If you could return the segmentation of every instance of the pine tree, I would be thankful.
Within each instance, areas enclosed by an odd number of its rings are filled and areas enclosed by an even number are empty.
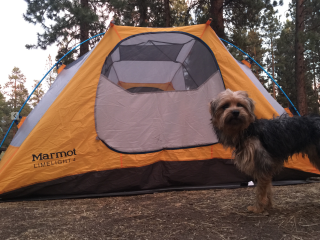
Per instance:
[[[248,31],[244,28],[240,29],[236,29],[230,36],[233,42],[237,42],[237,46],[262,65],[263,61],[263,58],[266,51],[264,47],[263,46],[263,41],[262,36],[257,29],[253,29]],[[264,76],[260,67],[255,64],[252,64],[251,69],[252,71],[262,84],[266,84],[266,80]],[[238,50],[232,47],[228,47],[230,52],[236,59],[240,61],[244,59],[245,58],[242,53]]]
[[[273,8],[270,9],[264,12],[266,13],[262,16],[262,28],[264,40],[265,44],[268,46],[266,50],[267,51],[267,55],[266,59],[268,72],[271,72],[272,78],[275,79],[275,59],[274,52],[276,48],[276,46],[275,42],[278,37],[280,34],[281,26],[279,18],[276,15],[276,13]],[[272,82],[272,94],[275,99],[276,99],[276,89],[275,84],[276,83]]]
[[[25,0],[28,5],[27,11],[23,16],[26,21],[34,24],[38,24],[42,26],[45,32],[41,33],[38,33],[38,40],[37,44],[26,44],[27,49],[36,48],[46,49],[48,45],[57,44],[59,47],[59,53],[57,58],[77,44],[86,40],[90,37],[100,33],[104,32],[106,28],[105,24],[110,10],[106,0],[93,1],[87,0],[79,0],[81,1],[69,0],[60,1],[52,0],[39,0],[35,1],[29,0]],[[92,40],[94,41],[84,43],[80,47],[79,57],[89,51],[89,45],[96,43],[97,39]],[[70,58],[65,63],[71,62],[74,59]]]
[[[2,92],[0,92],[0,141],[2,141],[12,121],[10,117],[11,117],[10,113],[10,109]],[[13,137],[13,132],[11,131],[8,136],[3,145],[3,147],[8,147]],[[1,85],[0,87],[1,89]]]
[[[165,25],[166,27],[170,27],[171,25],[171,21],[170,6],[170,1],[168,0],[164,0],[165,15],[164,20],[165,18]]]
[[[306,90],[305,85],[305,74],[304,51],[304,46],[303,33],[305,29],[304,16],[304,0],[296,0],[296,19],[295,17],[296,22],[295,27],[296,25],[295,34],[295,67],[296,75],[295,75],[297,90],[297,103],[298,109],[301,115],[304,115],[308,113],[307,102]]]
[[[114,19],[116,24],[123,25],[131,26],[148,27],[168,27],[181,25],[182,20],[185,24],[190,19],[189,8],[184,0],[153,0],[155,1],[147,0],[130,0],[124,1],[117,0],[110,1],[110,5],[115,13]]]
[[[16,67],[14,67],[11,75],[8,76],[9,80],[5,85],[4,92],[7,96],[9,99],[8,101],[12,110],[15,111],[18,109],[19,105],[21,106],[20,101],[22,95],[24,95],[25,91],[24,85],[26,81],[26,80],[25,76],[21,73],[20,69]]]
[[[21,108],[25,102],[28,97],[28,91],[25,86],[26,79],[24,75],[20,70],[18,67],[14,67],[12,71],[11,75],[9,75],[9,81],[5,84],[4,91],[3,91],[6,96],[8,100],[7,101],[8,108],[10,109],[10,112],[18,112]],[[20,114],[20,116],[26,116],[31,112],[31,108],[27,102]],[[15,124],[13,127],[13,133],[14,135],[17,130],[17,128]],[[8,115],[8,121],[10,121],[11,120]]]
[[[190,8],[185,0],[174,0],[176,1],[171,1],[172,6],[171,7],[171,12],[172,26],[176,27],[179,26],[184,26],[192,24],[192,18],[190,12]]]
[[[295,37],[295,22],[287,20],[280,34],[280,38],[276,40],[275,63],[275,70],[277,74],[277,81],[296,107],[298,106],[298,102],[297,87],[295,79],[296,72],[295,67],[295,47],[294,43]],[[318,113],[319,111],[318,81],[319,77],[319,41],[319,37],[315,41],[309,40],[304,45],[305,49],[304,58],[306,68],[304,73],[305,81],[306,99],[308,107],[308,112]],[[277,94],[277,101],[284,107],[290,107],[290,104],[283,94]]]
[[[308,0],[304,1],[298,0],[292,0],[289,9],[289,14],[295,23],[295,36],[294,40],[295,44],[295,77],[296,85],[297,105],[299,112],[303,115],[311,111],[314,112],[318,112],[317,106],[319,99],[316,92],[317,81],[316,66],[319,65],[319,60],[317,60],[315,51],[317,39],[319,39],[320,19],[320,0]]]
[[[281,87],[296,107],[297,105],[297,100],[295,78],[295,61],[294,38],[295,26],[293,21],[287,20],[284,25],[281,31],[279,38],[275,40],[276,45],[275,56],[275,72],[277,76],[277,82]],[[277,95],[277,100],[282,106],[286,108],[291,106],[289,102],[285,96],[282,93]]]
[[[224,6],[226,6],[227,2],[231,2],[232,1],[216,0],[210,0],[210,16],[212,19],[211,26],[218,36],[222,38],[225,38],[224,24],[224,20],[225,20],[223,16]]]
[[[119,0],[110,0],[110,4],[114,12],[114,17],[115,23],[119,25],[134,26],[145,27],[150,26],[151,21],[150,20],[152,17],[152,12],[154,9],[150,10],[152,4],[152,6],[157,6],[158,1],[153,1],[156,3],[152,3],[154,2],[150,0],[125,0],[127,1]]]
[[[320,58],[320,0],[310,0],[304,2],[304,16],[305,30],[303,34],[305,52],[304,53],[304,60],[306,87],[306,94],[307,98],[308,112],[319,113],[319,88]]]
[[[306,77],[307,82],[310,82],[311,90],[312,91],[307,92],[308,108],[309,112],[318,113],[319,113],[319,89],[320,67],[320,33],[318,32],[314,32],[311,34],[309,34],[309,38],[306,44],[305,45],[306,50],[305,55],[306,56],[305,60],[306,72],[307,72]]]
[[[273,1],[271,4],[269,0],[193,0],[191,4],[195,12],[195,23],[204,23],[210,18],[212,18],[211,26],[218,36],[222,38],[228,37],[229,33],[237,29],[254,29],[260,26],[261,21],[260,17],[263,9],[269,9],[278,5],[282,5],[284,1]]]
[[[42,98],[44,94],[44,91],[42,87],[42,82],[35,90],[32,95],[30,99],[31,105],[34,107],[39,103]],[[34,80],[34,83],[32,87],[34,88],[38,85],[39,81],[40,80]]]
[[[50,71],[46,78],[46,85],[47,89],[49,89],[55,80],[57,76],[57,71],[55,67],[54,69]],[[50,70],[52,68],[53,64],[52,59],[50,53],[47,60],[46,59],[45,70],[46,72]]]
[[[171,10],[171,6],[167,0],[156,0],[154,1],[150,1],[149,6],[150,11],[149,26],[154,27],[168,27],[172,26]]]

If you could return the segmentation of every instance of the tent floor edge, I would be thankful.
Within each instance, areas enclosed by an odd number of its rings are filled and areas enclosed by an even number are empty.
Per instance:
[[[226,184],[210,186],[203,186],[181,187],[174,187],[159,189],[153,189],[137,191],[118,192],[112,193],[93,194],[81,195],[68,195],[46,196],[32,197],[28,197],[9,199],[0,199],[0,203],[10,202],[31,201],[38,201],[59,200],[76,199],[93,198],[114,197],[129,196],[133,196],[147,194],[151,194],[164,192],[181,191],[195,191],[199,190],[228,189],[235,189],[240,188],[255,187],[254,185],[252,186],[245,185],[245,183],[236,183],[234,184]],[[288,180],[286,181],[273,181],[272,184],[274,186],[283,186],[294,185],[314,183],[307,180]]]
[[[117,169],[97,172],[89,172],[82,174],[69,176],[46,182],[35,184],[4,193],[0,195],[0,201],[31,199],[37,200],[38,199],[42,200],[73,198],[98,197],[147,194],[156,192],[167,191],[215,189],[224,188],[234,188],[247,187],[252,178],[239,171],[230,159],[211,159],[207,160],[187,161],[176,161],[172,162],[160,161],[153,164],[141,167]],[[284,168],[278,175],[274,177],[274,186],[282,185],[306,183],[306,180],[311,177],[320,177],[319,175],[288,168]],[[154,176],[149,179],[148,176]]]

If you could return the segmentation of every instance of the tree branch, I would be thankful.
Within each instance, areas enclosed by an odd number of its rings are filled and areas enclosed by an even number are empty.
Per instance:
[[[227,0],[223,6],[224,7],[228,5],[235,0]]]
[[[305,30],[305,32],[311,31],[319,27],[320,27],[320,24],[310,29]]]

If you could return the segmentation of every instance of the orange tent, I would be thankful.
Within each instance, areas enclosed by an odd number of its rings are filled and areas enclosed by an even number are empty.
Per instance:
[[[246,90],[256,103],[256,115],[260,118],[271,118],[286,112],[266,91],[247,66],[235,60],[208,24],[190,26],[171,28],[141,28],[112,25],[100,42],[88,53],[62,69],[51,88],[22,124],[0,163],[0,198],[5,199],[35,196],[51,196],[109,194],[147,190],[154,191],[165,188],[211,187],[218,186],[238,186],[252,179],[238,171],[231,162],[231,153],[220,145],[211,127],[208,106],[209,101],[226,88],[233,90]],[[300,180],[319,173],[310,163],[308,159],[301,160],[301,155],[289,160],[284,171],[277,176],[277,180]]]

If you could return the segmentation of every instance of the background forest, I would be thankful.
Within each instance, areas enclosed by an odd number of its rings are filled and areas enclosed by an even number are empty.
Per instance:
[[[25,21],[42,26],[43,32],[38,33],[38,41],[34,43],[25,43],[28,49],[38,48],[45,49],[53,43],[60,48],[54,59],[57,60],[79,43],[95,35],[107,31],[109,20],[113,19],[117,25],[122,25],[142,27],[173,27],[205,23],[208,19],[212,18],[211,26],[218,36],[228,41],[242,49],[252,57],[273,76],[297,108],[301,115],[312,113],[319,113],[320,42],[320,0],[292,0],[286,12],[286,21],[282,23],[276,9],[277,5],[283,5],[283,1],[254,0],[113,0],[26,0],[28,7],[24,15]],[[25,86],[26,79],[18,67],[15,67],[9,76],[6,84],[1,86],[0,99],[0,138],[3,138],[11,123],[10,113],[19,111],[29,94]],[[274,98],[284,107],[290,107],[289,102],[266,75],[257,65],[253,64],[251,69],[257,77]],[[46,81],[37,88],[30,101],[24,108],[21,115],[26,117],[41,99],[56,77],[56,73],[52,72],[47,76]],[[90,50],[101,39],[97,37],[81,45],[79,49],[70,54],[63,60],[64,65],[70,63]],[[243,54],[236,49],[227,46],[235,58],[239,60],[245,59]],[[3,146],[8,146],[18,128],[15,124]],[[53,65],[53,61],[49,55],[47,62],[48,70]],[[36,85],[39,81],[31,80]]]

